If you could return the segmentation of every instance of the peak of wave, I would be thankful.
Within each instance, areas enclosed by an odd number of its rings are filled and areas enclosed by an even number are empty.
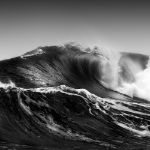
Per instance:
[[[38,47],[37,49],[30,51],[26,53],[19,57],[24,58],[25,58],[37,55],[40,55],[44,53],[44,51],[40,48],[42,47]]]

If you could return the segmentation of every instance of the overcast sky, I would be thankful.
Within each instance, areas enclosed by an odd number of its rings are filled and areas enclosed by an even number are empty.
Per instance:
[[[62,44],[68,42],[76,42],[85,46],[97,46],[118,51],[128,51],[142,53],[146,54],[150,54],[150,2],[142,0],[140,2],[137,0],[122,0],[118,1],[112,0],[78,0],[53,0],[55,1],[50,0],[48,1],[44,0],[38,1],[40,0],[17,0],[19,1],[11,0],[1,0],[0,3],[0,60],[20,55],[35,48],[39,46],[50,45],[55,45]]]

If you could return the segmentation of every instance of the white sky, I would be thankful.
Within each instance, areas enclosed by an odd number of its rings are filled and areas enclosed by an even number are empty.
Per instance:
[[[36,48],[38,46],[63,44],[67,42],[76,42],[85,46],[96,46],[103,47],[107,49],[119,51],[125,51],[142,53],[150,55],[150,21],[148,13],[149,12],[143,11],[146,5],[144,5],[140,11],[140,5],[138,5],[138,11],[135,12],[136,8],[133,4],[129,11],[127,10],[128,6],[126,6],[123,10],[116,8],[114,4],[114,9],[111,8],[111,6],[105,7],[101,6],[102,10],[94,4],[90,10],[90,4],[87,3],[88,7],[82,10],[74,9],[67,9],[70,5],[65,7],[59,8],[59,12],[56,7],[51,6],[52,10],[45,10],[46,4],[41,9],[40,6],[36,7],[25,5],[25,9],[22,8],[24,7],[21,3],[14,6],[8,4],[0,7],[2,7],[0,14],[0,60],[17,56]],[[83,9],[85,5],[86,7],[86,2],[84,5],[82,3]],[[149,10],[146,6],[145,10]]]

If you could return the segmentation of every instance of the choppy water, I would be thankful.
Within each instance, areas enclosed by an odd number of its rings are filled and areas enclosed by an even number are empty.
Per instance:
[[[80,50],[76,47],[45,47],[47,48],[42,48],[13,59],[2,61],[0,64],[0,78],[1,82],[0,87],[0,149],[25,150],[23,149],[73,150],[85,149],[90,150],[150,150],[150,102],[141,98],[129,97],[104,86],[110,82],[103,83],[104,81],[102,67],[107,67],[102,65],[106,58],[102,55],[96,53]],[[140,58],[144,58],[145,62],[143,69],[149,58],[141,55]],[[128,76],[131,80],[131,76],[128,72]],[[127,80],[127,75],[123,78]]]

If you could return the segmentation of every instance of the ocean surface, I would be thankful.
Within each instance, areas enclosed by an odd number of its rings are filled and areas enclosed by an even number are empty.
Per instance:
[[[69,45],[63,46],[54,46],[40,47],[21,56],[6,60],[0,61],[0,150],[76,150],[150,150],[150,106],[149,93],[146,91],[149,86],[144,86],[146,82],[140,79],[148,72],[147,69],[149,66],[149,56],[140,54],[122,53],[119,55],[119,59],[112,57],[103,51],[99,50],[98,48],[92,49]],[[147,78],[146,84],[150,81]]]

